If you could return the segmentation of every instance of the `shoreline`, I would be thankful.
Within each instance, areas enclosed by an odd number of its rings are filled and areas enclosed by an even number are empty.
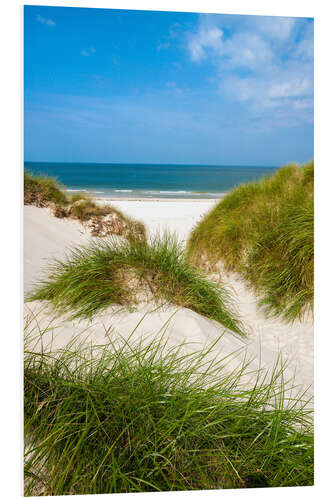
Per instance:
[[[156,197],[152,198],[140,197],[114,197],[110,196],[106,197],[102,197],[92,196],[93,200],[99,202],[118,201],[116,202],[122,201],[131,202],[129,201],[152,202],[188,202],[186,203],[216,202],[221,201],[219,200],[223,198],[198,198],[200,199],[194,198],[160,198]]]

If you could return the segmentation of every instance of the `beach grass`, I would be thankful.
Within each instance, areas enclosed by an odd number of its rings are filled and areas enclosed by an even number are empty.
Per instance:
[[[82,191],[79,191],[72,193],[70,196],[71,203],[74,203],[78,201],[85,200],[89,200],[91,199],[90,195],[89,195]]]
[[[312,413],[308,408],[305,395],[287,398],[288,386],[284,378],[284,364],[278,360],[271,375],[259,374],[250,388],[242,383],[248,369],[247,361],[231,373],[225,370],[226,359],[217,361],[208,357],[214,345],[186,355],[180,347],[169,349],[163,334],[146,343],[122,339],[115,347],[111,341],[103,346],[85,347],[72,345],[57,352],[33,352],[26,344],[24,368],[25,495],[56,495],[269,487],[313,485],[313,432]]]
[[[91,234],[94,236],[104,236],[107,234],[115,234],[130,239],[146,240],[146,229],[143,223],[123,214],[120,210],[109,204],[100,205],[95,202],[90,195],[82,192],[73,193],[72,195],[67,195],[63,187],[53,178],[45,176],[36,176],[24,170],[24,205],[30,205],[31,204],[40,207],[50,207],[54,216],[60,218],[65,218],[69,217],[78,220],[82,223],[92,223],[91,228]]]
[[[50,203],[54,203],[56,205],[61,205],[66,206],[70,203],[68,199],[59,183],[54,178],[46,176],[37,176],[25,170],[24,171],[24,204],[33,204],[42,207],[46,206]]]
[[[226,271],[236,271],[252,286],[258,295],[261,304],[269,315],[281,316],[289,322],[302,318],[313,309],[314,261],[314,209],[313,204],[314,164],[312,162],[304,166],[290,165],[278,170],[273,176],[239,186],[228,194],[200,221],[192,232],[186,249],[191,262],[199,266],[215,265],[222,262]]]
[[[73,318],[85,317],[90,319],[95,314],[113,304],[128,306],[139,302],[146,297],[162,304],[169,303],[188,308],[206,317],[217,321],[224,326],[239,334],[244,335],[243,326],[237,317],[230,294],[226,289],[219,284],[208,280],[204,274],[187,262],[183,248],[175,236],[165,233],[161,235],[157,234],[148,242],[142,240],[122,241],[111,237],[93,242],[85,247],[74,248],[65,261],[54,261],[49,268],[48,276],[42,280],[27,298],[29,300],[49,300],[59,311],[70,312]]]
[[[91,196],[84,193],[79,192],[71,195],[70,198],[71,207],[70,208],[70,215],[74,218],[78,219],[81,221],[86,221],[94,217],[104,216],[112,213],[116,212],[118,216],[121,215],[122,216],[121,212],[109,205],[99,205],[95,203]]]

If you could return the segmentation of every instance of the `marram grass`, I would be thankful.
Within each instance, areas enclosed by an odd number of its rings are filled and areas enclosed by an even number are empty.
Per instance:
[[[90,221],[96,222],[92,230],[92,235],[97,236],[106,232],[105,231],[123,236],[129,240],[135,239],[146,240],[146,229],[143,223],[125,215],[119,210],[109,204],[100,205],[95,202],[90,195],[80,192],[75,193],[69,196],[65,193],[64,188],[59,184],[55,178],[42,175],[37,176],[25,170],[24,173],[24,205],[35,205],[39,207],[51,207],[53,215],[59,218],[71,218],[76,219],[83,223]],[[113,225],[102,219],[110,215],[115,217],[116,221]]]
[[[44,207],[50,203],[58,205],[68,206],[69,201],[62,188],[55,179],[47,176],[37,176],[25,170],[24,171],[24,204],[31,204]]]
[[[174,236],[167,233],[163,235],[157,235],[149,242],[136,240],[128,242],[113,238],[98,240],[85,247],[73,249],[66,261],[56,261],[50,266],[48,276],[38,284],[36,289],[28,296],[28,300],[49,300],[60,312],[70,312],[73,318],[90,317],[113,304],[130,305],[137,301],[137,297],[144,289],[149,291],[152,299],[161,303],[169,303],[188,308],[221,324],[239,334],[244,334],[244,329],[235,312],[229,292],[222,286],[206,279],[205,275],[187,262],[182,247]]]
[[[277,363],[270,378],[258,376],[252,388],[245,388],[242,379],[247,369],[246,363],[231,374],[224,371],[225,361],[209,361],[207,355],[214,346],[209,346],[206,350],[184,355],[181,348],[169,349],[163,337],[157,336],[152,342],[132,344],[124,339],[120,345],[95,346],[93,354],[90,348],[64,349],[60,352],[31,352],[28,345],[25,352],[24,375],[25,469],[25,495],[57,495],[241,488],[313,485],[313,427],[311,413],[300,398],[286,400],[287,388],[283,379],[283,365]]]
[[[221,261],[226,269],[238,272],[252,285],[259,296],[260,302],[269,314],[282,316],[288,321],[293,321],[297,318],[301,318],[313,309],[314,253],[313,162],[304,166],[291,165],[278,170],[274,175],[252,183],[241,185],[224,197],[212,211],[208,213],[192,232],[187,247],[188,255],[192,263],[199,265],[214,264]]]

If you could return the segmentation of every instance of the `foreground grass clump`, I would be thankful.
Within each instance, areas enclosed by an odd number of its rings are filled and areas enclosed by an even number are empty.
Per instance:
[[[288,321],[293,321],[297,318],[302,318],[306,312],[311,311],[313,307],[314,261],[314,219],[313,194],[314,164],[312,162],[302,167],[291,165],[280,169],[271,177],[240,186],[228,194],[197,226],[192,233],[187,248],[191,261],[199,265],[204,265],[208,262],[213,265],[221,261],[226,269],[238,272],[254,287],[268,313],[275,315],[281,315]]]
[[[233,310],[229,294],[221,285],[207,280],[201,272],[189,265],[184,256],[184,250],[173,236],[166,234],[162,236],[158,235],[149,243],[141,240],[121,241],[111,238],[94,242],[88,246],[74,249],[65,262],[55,261],[49,271],[49,275],[28,298],[28,300],[50,300],[60,311],[71,312],[72,317],[91,317],[96,313],[113,304],[129,305],[143,300],[143,293],[151,300],[170,303],[189,308],[207,317],[215,320],[239,334],[243,333],[242,326]]]
[[[113,234],[123,236],[129,240],[134,239],[146,240],[146,230],[144,224],[125,215],[114,207],[108,204],[100,205],[94,202],[90,195],[79,192],[68,197],[55,179],[44,176],[35,176],[28,172],[24,171],[24,205],[30,205],[31,204],[40,207],[51,207],[53,215],[59,218],[64,218],[68,217],[76,219],[83,223],[87,223],[93,236],[105,236],[109,234]]]
[[[61,186],[57,183],[55,179],[45,176],[36,176],[24,170],[24,204],[33,204],[40,207],[48,206],[51,203],[67,206],[69,202]]]
[[[264,487],[313,485],[313,432],[310,412],[300,400],[285,400],[286,388],[283,382],[283,368],[277,365],[270,379],[259,378],[252,389],[244,389],[242,378],[246,369],[246,363],[236,372],[226,375],[222,363],[208,361],[207,354],[211,350],[184,355],[180,348],[167,350],[162,337],[148,344],[138,343],[132,347],[128,341],[115,348],[112,344],[96,347],[93,353],[81,347],[79,351],[65,349],[59,353],[34,353],[26,350],[24,372],[24,414],[26,447],[25,460],[25,495],[54,495]]]

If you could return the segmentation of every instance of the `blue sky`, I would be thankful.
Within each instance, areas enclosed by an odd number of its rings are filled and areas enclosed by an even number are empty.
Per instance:
[[[198,14],[96,9],[24,6],[24,141],[26,161],[173,163],[248,165],[281,165],[291,161],[304,162],[313,158],[313,19],[299,18]]]

